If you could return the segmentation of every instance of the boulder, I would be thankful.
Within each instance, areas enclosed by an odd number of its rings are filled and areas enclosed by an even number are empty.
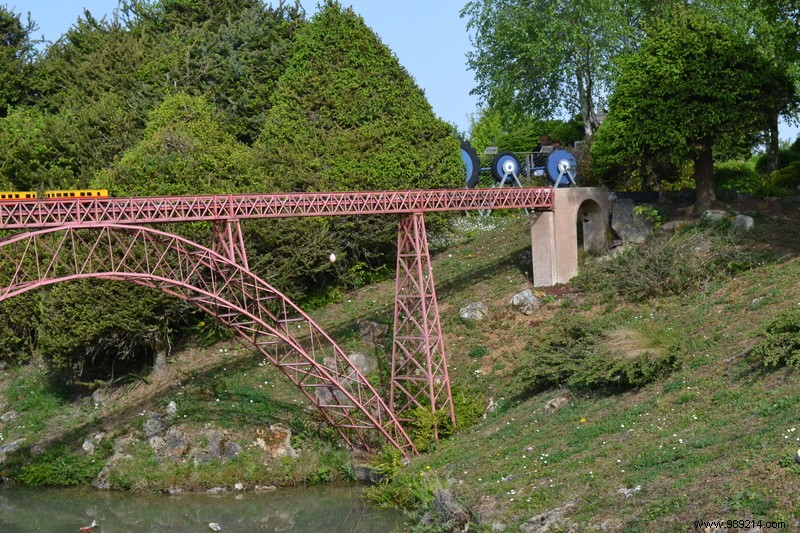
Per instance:
[[[377,360],[374,358],[361,353],[353,353],[348,355],[348,358],[361,374],[365,376],[378,370],[378,366]]]
[[[738,214],[731,221],[731,225],[732,229],[742,232],[746,232],[751,231],[754,227],[754,219],[749,216]]]
[[[143,425],[143,429],[147,438],[149,439],[160,434],[164,431],[165,427],[162,419],[160,415],[156,413],[151,413],[145,421]]]
[[[540,307],[540,302],[531,289],[527,289],[512,296],[509,305],[523,314],[530,315]]]
[[[174,417],[177,413],[177,405],[175,401],[170,401],[167,406],[166,408],[166,412],[167,416],[172,417]]]
[[[21,438],[13,441],[9,443],[4,445],[0,445],[0,464],[4,463],[7,455],[16,451],[21,447],[25,439]]]
[[[363,320],[358,322],[360,337],[366,342],[375,344],[379,344],[386,335],[390,326],[367,320]]]
[[[565,406],[569,404],[569,399],[565,397],[558,397],[552,399],[546,403],[545,408],[548,412],[554,412]]]
[[[264,451],[269,458],[274,459],[284,457],[297,458],[299,455],[295,449],[291,446],[291,430],[287,427],[281,424],[270,425],[268,431],[261,429],[256,432],[257,436],[252,445]]]
[[[0,415],[0,422],[5,423],[9,422],[17,418],[18,414],[16,411],[12,410]]]
[[[615,233],[620,236],[625,243],[630,243],[639,244],[645,241],[653,226],[642,215],[634,214],[634,202],[630,199],[620,198],[615,201],[613,206],[611,226]]]
[[[462,319],[469,320],[479,321],[486,317],[488,313],[488,306],[482,302],[474,302],[460,309],[459,315]]]

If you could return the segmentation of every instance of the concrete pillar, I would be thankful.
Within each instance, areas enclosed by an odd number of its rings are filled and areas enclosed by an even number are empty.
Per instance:
[[[533,213],[531,230],[532,238],[533,281],[534,287],[544,287],[567,282],[578,274],[578,239],[577,224],[582,224],[584,247],[586,251],[604,252],[608,246],[608,223],[609,217],[608,194],[606,188],[554,188],[554,210]]]

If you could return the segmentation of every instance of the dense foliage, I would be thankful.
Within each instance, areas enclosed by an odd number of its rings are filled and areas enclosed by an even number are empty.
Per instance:
[[[593,145],[594,161],[619,169],[627,166],[631,174],[642,180],[674,180],[678,174],[674,172],[690,160],[693,164],[698,206],[707,206],[714,201],[713,178],[714,151],[721,148],[747,144],[748,136],[768,127],[768,119],[786,109],[796,98],[792,79],[758,48],[751,37],[737,32],[704,11],[689,6],[672,11],[673,15],[654,21],[638,51],[619,59],[620,71],[610,103],[610,112]]]

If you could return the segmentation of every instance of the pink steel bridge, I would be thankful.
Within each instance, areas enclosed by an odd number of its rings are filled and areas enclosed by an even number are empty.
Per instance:
[[[177,197],[149,197],[66,200],[46,200],[0,203],[0,230],[21,230],[0,241],[0,301],[53,283],[86,278],[126,280],[159,290],[191,302],[232,329],[288,377],[350,446],[370,447],[369,433],[377,431],[407,457],[417,452],[397,414],[415,407],[447,412],[454,424],[455,418],[423,212],[518,208],[552,210],[554,197],[552,188],[516,188],[232,195]],[[276,289],[250,272],[240,222],[245,219],[362,214],[402,214],[399,223],[391,378],[388,402],[383,399],[337,344],[307,314]],[[212,247],[208,248],[176,235],[153,228],[152,224],[212,221]]]

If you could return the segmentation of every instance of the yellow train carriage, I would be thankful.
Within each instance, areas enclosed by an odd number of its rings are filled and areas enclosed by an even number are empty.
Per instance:
[[[109,197],[108,190],[102,189],[88,189],[84,190],[50,190],[44,191],[44,199],[84,199],[105,198]]]
[[[0,202],[13,201],[20,201],[38,199],[38,194],[34,191],[0,191]]]

